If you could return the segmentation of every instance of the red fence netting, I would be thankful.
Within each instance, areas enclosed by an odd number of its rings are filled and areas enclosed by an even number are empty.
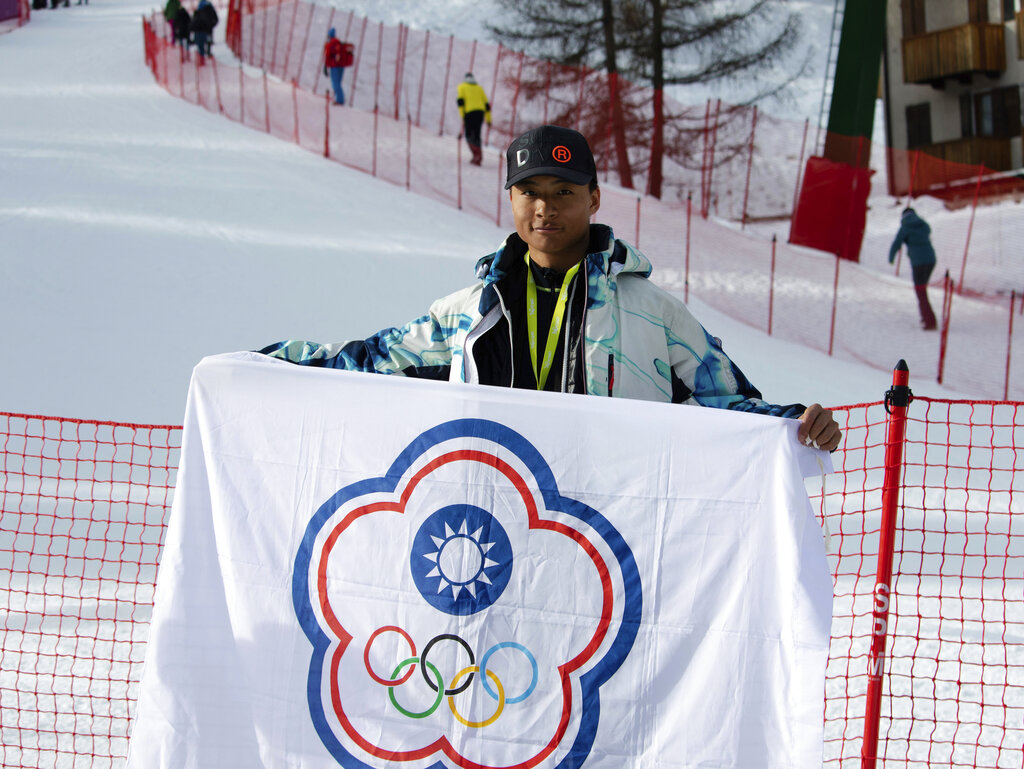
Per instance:
[[[0,0],[0,34],[11,31],[23,25],[29,21],[31,13],[29,0]]]
[[[0,655],[0,765],[7,767],[120,766],[125,755],[148,630],[156,572],[176,474],[181,433],[178,427],[118,424],[0,413],[0,615],[4,624]]]
[[[0,584],[4,633],[0,657],[0,765],[6,767],[123,766],[147,635],[157,565],[171,498],[181,439],[180,428],[4,414],[0,416],[0,553]],[[885,766],[1001,768],[1021,766],[1024,737],[1024,478],[1019,472],[1024,440],[1024,403],[920,399],[910,405],[894,563],[878,753]],[[881,512],[886,413],[882,402],[841,407],[835,411],[844,429],[844,444],[833,456],[836,473],[808,482],[809,493],[826,529],[835,584],[834,616],[825,695],[825,766],[839,769],[859,760],[864,724]]]
[[[471,70],[491,98],[495,124],[485,132],[485,143],[501,148],[529,126],[550,122],[573,126],[586,134],[597,156],[603,158],[604,179],[643,191],[647,190],[651,158],[654,92],[649,88],[584,67],[569,67],[535,59],[497,44],[463,40],[401,25],[394,27],[313,0],[230,0],[232,27],[227,38],[229,46],[245,63],[268,71],[272,76],[318,93],[328,90],[327,80],[322,75],[322,48],[329,28],[356,46],[357,63],[346,75],[350,106],[403,120],[440,135],[455,136],[461,128],[454,92],[464,73]],[[861,166],[874,153],[885,153],[872,163],[885,166],[893,195],[937,194],[970,198],[978,175],[994,182],[999,175],[981,165],[950,161],[920,152],[880,147],[859,137],[847,137],[818,130],[808,137],[809,121],[799,122],[759,112],[756,106],[732,105],[716,99],[689,105],[663,94],[665,113],[665,195],[676,203],[699,191],[699,210],[739,221],[788,215],[806,159],[829,145],[832,159],[847,158]],[[620,167],[613,146],[613,81],[620,100],[628,170]],[[748,194],[750,187],[761,192],[755,199]]]

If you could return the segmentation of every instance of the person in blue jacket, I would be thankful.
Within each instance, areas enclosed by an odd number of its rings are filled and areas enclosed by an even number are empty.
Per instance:
[[[646,256],[614,235],[609,226],[590,223],[600,204],[596,165],[586,139],[577,131],[557,126],[539,126],[516,138],[506,152],[508,188],[516,229],[496,252],[478,260],[476,284],[435,301],[427,314],[399,328],[388,328],[367,339],[325,344],[293,340],[271,344],[259,352],[297,364],[499,386],[706,406],[799,419],[798,440],[831,451],[840,443],[841,431],[831,412],[817,404],[780,406],[768,403],[679,299],[647,280],[652,268]]]
[[[912,270],[913,285],[918,302],[922,328],[926,330],[935,330],[938,324],[927,295],[927,285],[936,264],[936,255],[930,239],[930,227],[924,219],[919,216],[913,208],[908,206],[902,213],[900,228],[890,247],[888,260],[891,265],[901,246],[905,243]]]
[[[203,66],[206,58],[212,56],[212,43],[213,31],[219,20],[216,10],[209,0],[200,0],[199,4],[192,17],[191,29],[199,57],[199,64]]]

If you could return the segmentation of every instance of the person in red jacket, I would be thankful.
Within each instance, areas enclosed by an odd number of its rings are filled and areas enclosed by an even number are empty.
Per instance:
[[[324,72],[325,76],[329,74],[334,94],[334,103],[342,106],[345,102],[342,81],[345,67],[353,63],[353,52],[351,43],[344,43],[336,38],[336,30],[332,27],[328,33],[328,39],[324,47]]]

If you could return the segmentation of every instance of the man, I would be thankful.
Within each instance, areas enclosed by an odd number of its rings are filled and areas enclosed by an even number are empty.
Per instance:
[[[181,5],[180,0],[167,0],[163,13],[166,20],[170,26],[170,32],[171,42],[174,43],[174,25],[177,12]]]
[[[589,223],[601,204],[595,162],[585,138],[575,130],[543,125],[520,136],[507,149],[507,179],[516,229],[498,250],[477,262],[478,283],[434,302],[428,314],[398,329],[387,329],[366,340],[327,344],[288,340],[266,347],[260,352],[300,364],[503,386],[710,406],[800,419],[799,440],[829,451],[837,447],[842,434],[831,413],[817,405],[768,405],[723,351],[719,341],[706,332],[683,303],[647,280],[652,265],[639,251],[614,237],[609,226]]]
[[[180,4],[175,14],[173,25],[175,41],[181,48],[181,56],[183,60],[187,60],[190,42],[191,16],[184,5]]]
[[[491,123],[490,105],[484,90],[476,81],[472,73],[467,71],[463,81],[457,86],[457,103],[463,123],[465,140],[470,148],[472,155],[470,162],[475,165],[482,165],[482,146],[481,131],[483,122]]]
[[[901,226],[890,248],[888,261],[892,264],[901,245],[906,242],[908,255],[911,264],[913,284],[919,307],[921,325],[924,330],[937,330],[937,320],[927,295],[927,285],[936,264],[936,255],[930,240],[930,226],[916,212],[913,208],[908,206],[901,215]]]
[[[200,0],[199,4],[193,15],[191,26],[193,37],[199,56],[199,66],[205,65],[205,58],[211,56],[213,31],[219,20],[216,10],[209,0]]]
[[[345,101],[342,85],[342,80],[345,67],[350,65],[353,56],[352,46],[337,39],[336,34],[336,29],[332,27],[328,32],[328,39],[325,45],[323,54],[324,58],[324,75],[329,74],[334,94],[334,103],[338,105],[344,105]]]

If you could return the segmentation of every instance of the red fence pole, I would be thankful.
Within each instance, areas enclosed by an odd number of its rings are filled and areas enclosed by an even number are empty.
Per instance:
[[[394,119],[397,121],[400,117],[400,104],[402,85],[405,63],[405,50],[408,33],[408,28],[401,22],[398,27],[398,37],[395,66],[394,89]]]
[[[835,266],[833,292],[833,298],[831,316],[829,345],[828,354],[833,356],[837,309],[838,289],[840,266],[840,257],[836,254],[835,261]]]
[[[365,37],[366,28],[368,19],[364,16],[362,22],[359,39],[353,72],[351,91],[351,95],[347,101],[349,106],[354,106],[355,95],[358,84],[358,76],[361,63],[363,59],[361,54]]]
[[[745,187],[743,205],[741,220],[741,229],[745,228],[747,217],[750,184],[755,142],[755,135],[758,112],[756,104],[753,108],[752,122],[749,141],[748,161],[747,165]]]
[[[500,161],[496,165],[498,173],[498,178],[496,187],[497,191],[497,197],[496,216],[495,223],[497,227],[501,227],[501,215],[503,196],[505,192],[503,182],[503,180],[505,169],[503,165]]]
[[[710,209],[713,196],[712,192],[713,186],[713,179],[715,156],[717,148],[717,134],[719,126],[721,107],[721,99],[717,99],[715,109],[713,122],[711,128],[711,140],[708,160],[707,177],[707,207],[704,213],[706,219],[710,214]]]
[[[691,240],[692,202],[692,192],[688,192],[687,198],[686,215],[685,265],[684,268],[684,302],[688,300],[690,262]]]
[[[269,96],[267,74],[266,68],[263,71],[263,85],[265,109],[265,127],[268,135],[271,131]]]
[[[711,102],[710,97],[706,103],[704,126],[702,134],[703,144],[702,151],[701,174],[701,215],[705,218],[707,217],[709,192],[708,170],[709,162],[708,163],[710,140],[710,124]]]
[[[310,4],[310,10],[305,34],[303,38],[301,49],[300,48],[298,71],[295,80],[301,84],[306,56],[306,52],[312,26],[312,22],[315,14],[316,7]],[[316,73],[314,73],[313,87],[312,89],[315,94],[315,85],[317,81]]]
[[[297,101],[297,88],[296,83],[292,80],[293,119],[294,125],[293,140],[298,145],[300,144],[299,121],[299,113]]]
[[[776,271],[776,259],[777,239],[774,233],[772,239],[770,274],[769,299],[768,313],[767,334],[771,336],[773,325],[774,284]]]
[[[489,93],[493,99],[497,91],[499,70],[504,48],[500,42],[495,59],[495,64]],[[484,146],[490,146],[490,140],[492,124],[488,122],[486,137],[484,141]]]
[[[373,131],[372,154],[372,176],[377,177],[378,142],[379,125],[379,109],[375,104],[373,114]]]
[[[908,199],[912,200],[914,196],[914,186],[916,179],[917,168],[921,153],[919,150],[912,150],[913,162],[911,168],[909,185],[908,186]]]
[[[809,125],[809,119],[805,119],[804,129],[799,161],[797,166],[796,181],[793,200],[792,212],[796,212],[798,204],[800,185],[807,138]]]
[[[966,263],[973,227],[974,220],[979,198],[982,179],[985,168],[983,165],[979,165],[979,172],[975,190],[971,214],[966,237],[964,252],[957,289],[957,293],[962,293]]]
[[[259,61],[250,62],[262,68],[266,66],[266,46],[267,32],[269,25],[267,17],[269,13],[265,5],[262,11],[262,36],[261,49]]]
[[[211,62],[213,66],[212,70],[214,79],[215,91],[218,107],[218,112],[222,115],[224,111],[219,82],[219,72],[216,59],[211,56]]]
[[[325,117],[324,140],[324,157],[330,158],[329,139],[330,109],[332,98],[329,90],[325,94]]]
[[[253,6],[252,0],[247,0],[249,9],[250,29],[250,34],[247,39],[243,39],[241,43],[242,51],[239,55],[239,58],[248,63],[253,65],[255,57],[256,37],[255,27],[256,19],[255,10]],[[248,54],[246,57],[246,43],[248,40]]]
[[[873,625],[868,663],[868,684],[861,759],[861,769],[872,769],[876,766],[883,677],[892,590],[892,568],[895,539],[897,509],[899,505],[902,479],[904,445],[906,432],[906,413],[913,396],[909,386],[909,370],[905,361],[901,359],[894,369],[892,386],[885,396],[885,407],[888,412],[884,476],[882,494],[882,519],[879,540],[873,610]]]
[[[417,128],[422,127],[421,122],[421,110],[422,106],[425,75],[427,68],[428,55],[430,36],[430,30],[427,29],[424,43],[423,58],[421,66],[420,82],[419,87],[416,120],[415,120]]]
[[[544,101],[543,120],[543,124],[548,124],[548,117],[552,62],[549,59],[546,63],[545,74]],[[522,67],[522,54],[520,51],[520,75]],[[516,92],[518,95],[519,83],[517,79]],[[513,126],[512,136],[518,135],[514,130]]]
[[[512,137],[518,136],[516,125],[518,102],[521,86],[523,65],[525,56],[520,50],[515,89],[512,102],[510,133]],[[547,88],[545,91],[545,122],[546,124],[547,106]]]
[[[281,75],[282,79],[287,79],[289,67],[292,42],[294,35],[294,31],[298,8],[298,0],[294,0],[292,14],[292,21],[289,28],[287,45],[285,53],[285,57]]]
[[[584,96],[584,88],[586,76],[586,70],[581,62],[579,66],[579,88],[577,102],[578,107],[583,104]],[[575,110],[576,114],[575,128],[578,132],[581,131],[582,109],[578,108]]]
[[[948,335],[950,323],[951,309],[953,291],[952,288],[952,280],[947,269],[943,279],[944,293],[942,312],[942,323],[940,337],[940,347],[937,378],[937,383],[942,384],[944,375],[944,367],[948,341]]]
[[[318,62],[315,70],[313,79],[312,92],[316,95],[320,83],[321,74],[323,70],[325,62],[325,46],[321,45],[318,58]],[[334,19],[336,8],[332,7],[327,26],[328,30],[334,27]],[[349,15],[349,25],[351,22],[351,17],[352,13],[350,10]],[[329,85],[325,85],[325,89],[331,90]]]
[[[270,72],[276,75],[277,48],[278,48],[280,32],[280,18],[282,11],[283,3],[278,3],[276,6],[274,30],[273,35],[273,43],[271,53]]]
[[[202,100],[201,84],[199,74],[199,62],[203,59],[201,54],[196,57],[196,64],[193,68],[195,90],[196,94],[196,104],[199,106],[204,106]]]
[[[1013,322],[1014,310],[1016,299],[1016,293],[1015,290],[1011,292],[1011,297],[1009,317],[1009,324],[1007,345],[1006,366],[1004,384],[1003,401],[1008,400],[1008,393],[1010,377],[1011,359],[1011,350],[1013,334]]]
[[[406,144],[406,189],[411,190],[411,132],[412,120],[411,115],[407,113],[406,120],[407,127]]]
[[[607,182],[609,178],[610,166],[610,158],[612,154],[614,145],[614,121],[615,101],[617,94],[617,72],[612,72],[607,74],[606,82],[607,86],[606,91],[609,95],[608,104],[608,112],[606,118],[606,127],[605,138],[606,148],[604,152],[604,166],[603,170],[604,180]]]
[[[240,62],[238,69],[239,75],[239,95],[240,105],[239,122],[243,125],[245,125],[245,114],[244,91],[245,89],[244,72],[243,68]]]
[[[438,135],[441,136],[443,135],[448,95],[449,82],[454,39],[454,35],[449,35],[449,41],[448,52],[445,73],[444,87],[442,93],[443,95],[442,100],[440,121]]]
[[[378,22],[378,41],[377,54],[375,68],[375,84],[373,102],[373,108],[376,115],[379,107],[380,101],[381,70],[382,62],[383,34],[383,22]]]
[[[642,196],[637,196],[635,226],[635,236],[634,245],[639,249],[640,233],[641,208]]]
[[[457,138],[457,209],[462,210],[462,140]]]

